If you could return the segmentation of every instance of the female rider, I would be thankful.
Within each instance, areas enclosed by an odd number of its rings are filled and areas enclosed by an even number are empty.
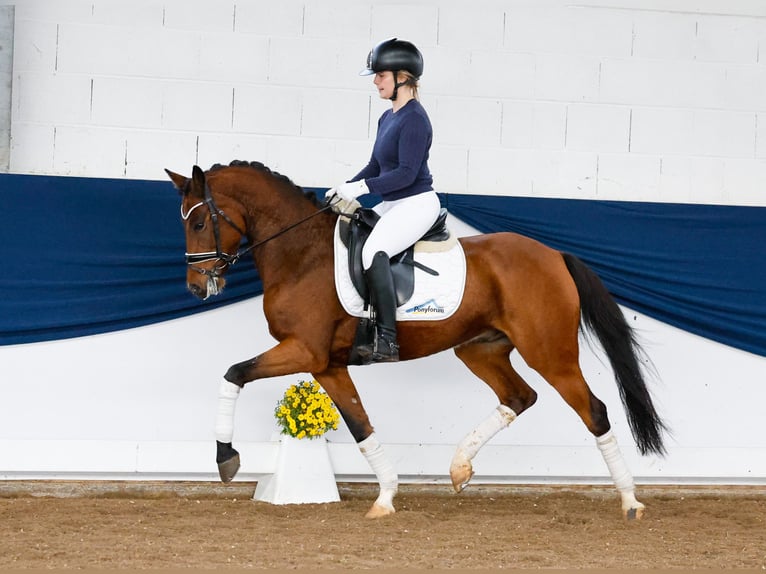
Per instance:
[[[379,118],[377,134],[369,163],[347,183],[343,183],[328,193],[331,203],[335,194],[347,202],[369,193],[380,196],[383,201],[373,208],[380,216],[364,247],[362,256],[366,279],[376,317],[376,336],[372,349],[359,349],[360,355],[371,356],[373,362],[391,362],[399,359],[396,325],[396,298],[390,267],[390,258],[412,245],[429,230],[439,216],[440,202],[432,186],[432,177],[427,164],[432,138],[432,128],[428,115],[418,99],[418,81],[423,71],[423,59],[421,53],[412,43],[394,38],[376,45],[368,55],[367,66],[359,75],[374,75],[374,83],[381,98],[391,100],[392,106]]]

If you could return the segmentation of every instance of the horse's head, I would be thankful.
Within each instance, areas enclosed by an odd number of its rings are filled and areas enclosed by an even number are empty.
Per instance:
[[[187,287],[196,296],[202,299],[220,293],[225,284],[224,273],[240,256],[239,249],[245,228],[244,216],[239,205],[222,194],[215,196],[203,170],[194,165],[191,179],[165,169],[176,188],[182,193],[181,216],[185,227],[187,272]]]

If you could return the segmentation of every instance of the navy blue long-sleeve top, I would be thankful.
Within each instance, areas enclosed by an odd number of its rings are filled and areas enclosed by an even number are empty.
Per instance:
[[[395,113],[390,109],[383,113],[378,122],[378,130],[370,161],[351,181],[364,180],[371,193],[379,195],[385,200],[395,200],[432,190],[433,179],[427,164],[432,140],[432,126],[425,110],[418,100],[412,99]]]

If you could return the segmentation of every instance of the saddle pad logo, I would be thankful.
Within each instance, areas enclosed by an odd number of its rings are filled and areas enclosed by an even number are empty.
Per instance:
[[[403,311],[407,316],[428,315],[438,314],[442,319],[446,312],[444,307],[438,304],[434,299],[431,299],[426,302],[406,309]]]
[[[434,276],[419,269],[415,268],[415,285],[412,297],[397,309],[397,321],[416,321],[441,320],[449,317],[459,308],[464,292],[466,272],[465,254],[459,241],[454,241],[454,245],[446,251],[433,252],[428,250],[419,250],[416,243],[414,256],[416,261],[438,272],[439,276]],[[334,245],[335,267],[335,281],[338,297],[345,311],[350,315],[361,318],[369,316],[369,310],[365,310],[363,300],[356,290],[349,275],[348,264],[348,251],[340,239],[338,222],[335,232]]]

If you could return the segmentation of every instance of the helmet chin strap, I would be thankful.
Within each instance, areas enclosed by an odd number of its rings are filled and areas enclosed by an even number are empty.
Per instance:
[[[390,101],[396,101],[398,94],[398,89],[408,84],[406,81],[401,83],[397,82],[398,72],[393,72],[394,85],[394,89],[391,98],[390,96]]]

